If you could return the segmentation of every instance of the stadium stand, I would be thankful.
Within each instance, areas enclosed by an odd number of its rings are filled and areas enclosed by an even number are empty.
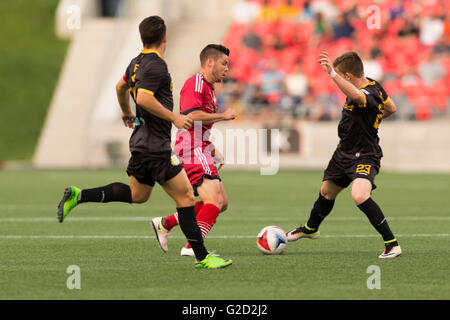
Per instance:
[[[450,171],[448,150],[441,147],[450,144],[449,107],[450,68],[449,51],[450,34],[449,16],[435,15],[448,11],[448,2],[427,0],[425,7],[418,1],[380,0],[376,2],[380,9],[380,29],[367,27],[370,1],[247,0],[123,0],[112,18],[111,11],[92,8],[92,0],[62,0],[56,16],[57,33],[71,38],[71,43],[33,160],[35,167],[94,167],[125,166],[129,158],[128,141],[131,131],[123,126],[114,90],[117,80],[123,76],[124,66],[142,49],[136,27],[143,17],[153,14],[162,15],[168,25],[168,49],[165,55],[173,81],[174,107],[178,110],[180,89],[187,78],[199,70],[199,51],[208,43],[222,43],[231,48],[231,79],[216,89],[220,108],[233,107],[239,116],[234,121],[217,123],[212,137],[215,144],[226,155],[233,155],[244,146],[245,159],[258,159],[257,163],[227,162],[226,169],[259,169],[271,165],[262,155],[273,146],[279,147],[279,168],[324,168],[337,142],[336,124],[333,120],[339,119],[344,98],[317,63],[318,54],[325,49],[333,57],[347,50],[358,50],[364,58],[366,71],[369,76],[381,81],[398,106],[394,121],[385,121],[380,137],[385,155],[382,166],[388,170]],[[82,13],[81,29],[77,30],[63,30],[67,25],[67,5],[80,5]],[[279,138],[257,136],[259,144],[251,143],[252,133],[267,132],[279,131]]]
[[[337,119],[340,115],[339,108],[343,98],[321,70],[317,62],[318,53],[325,50],[333,57],[347,50],[357,50],[362,56],[365,63],[366,74],[381,82],[398,104],[399,111],[395,118],[425,120],[450,114],[450,2],[438,0],[422,1],[405,0],[401,1],[387,0],[375,2],[380,14],[379,25],[372,28],[368,25],[371,12],[368,8],[375,3],[371,1],[322,0],[318,1],[292,0],[249,0],[239,3],[239,9],[249,12],[235,18],[223,42],[231,49],[231,83],[224,87],[222,100],[225,104],[229,99],[243,98],[244,115],[258,115],[261,109],[267,107],[278,110],[283,114],[289,114],[295,117],[320,120]],[[298,76],[308,78],[308,87],[301,96],[291,95],[286,84],[293,75],[294,69]],[[259,102],[261,97],[254,99],[260,91],[267,100],[267,106]],[[267,91],[267,82],[278,81],[278,85]]]

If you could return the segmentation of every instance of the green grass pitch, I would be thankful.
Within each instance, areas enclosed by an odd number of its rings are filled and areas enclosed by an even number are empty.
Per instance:
[[[301,300],[306,299],[450,299],[449,271],[450,235],[450,176],[441,174],[417,174],[381,173],[376,181],[379,188],[372,194],[383,210],[403,249],[403,256],[392,260],[377,259],[383,248],[383,242],[362,212],[357,209],[346,189],[337,200],[334,210],[321,226],[322,239],[314,241],[304,239],[288,245],[284,253],[278,256],[264,256],[256,248],[255,237],[261,228],[268,225],[277,225],[287,231],[306,221],[321,184],[322,171],[282,171],[273,176],[262,176],[257,172],[222,171],[222,178],[230,200],[229,210],[218,217],[217,223],[206,239],[206,248],[217,251],[224,257],[233,259],[233,266],[222,270],[195,270],[193,258],[180,256],[179,252],[185,241],[179,227],[173,230],[169,239],[169,252],[165,254],[159,249],[148,221],[152,217],[165,215],[175,211],[173,202],[157,185],[149,202],[139,205],[117,203],[101,204],[82,204],[74,210],[62,225],[56,221],[56,207],[66,186],[72,184],[81,187],[93,187],[116,181],[128,182],[123,170],[73,170],[31,171],[0,171],[0,299],[251,299]],[[69,265],[79,265],[81,289],[68,290],[67,285]],[[380,268],[380,289],[368,289],[367,282],[371,274],[366,271],[372,264]]]

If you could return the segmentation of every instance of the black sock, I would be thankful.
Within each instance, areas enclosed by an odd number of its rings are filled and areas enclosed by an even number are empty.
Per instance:
[[[186,237],[195,254],[197,260],[200,261],[204,259],[208,254],[208,252],[204,246],[201,231],[196,220],[195,209],[194,205],[190,207],[177,208],[179,225],[182,231]]]
[[[108,185],[96,188],[88,189],[83,189],[79,196],[78,203],[89,202],[101,202],[105,203],[113,201],[132,203],[131,189],[128,185],[121,183],[117,182]]]
[[[325,218],[331,211],[334,205],[335,200],[328,200],[319,193],[319,197],[318,198],[314,204],[310,214],[310,217],[305,227],[308,229],[312,229],[311,231],[317,230],[321,223]]]
[[[373,227],[379,232],[383,239],[386,245],[390,245],[393,246],[398,245],[397,241],[394,236],[383,213],[380,208],[372,198],[371,197],[357,207],[365,213]]]

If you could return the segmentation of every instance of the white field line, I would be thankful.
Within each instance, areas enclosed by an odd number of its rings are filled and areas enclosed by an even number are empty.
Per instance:
[[[108,217],[82,217],[70,216],[67,221],[72,222],[129,222],[150,221],[151,217],[128,216]],[[297,221],[302,218],[300,216],[284,217],[272,216],[274,217],[238,217],[240,216],[231,217],[225,216],[218,218],[222,221],[251,222],[268,222]],[[53,223],[57,222],[56,217],[12,217],[8,218],[0,218],[0,223],[44,223],[48,222]],[[391,217],[387,216],[387,221],[450,221],[450,216],[413,216]],[[327,221],[365,221],[368,219],[364,216],[358,217],[348,217],[350,216],[336,217],[331,216],[327,217]]]
[[[0,235],[0,239],[154,239],[156,236],[134,235]],[[340,235],[321,235],[321,238],[367,238],[380,237],[376,234],[367,235],[347,234],[342,234]],[[256,235],[224,235],[222,236],[208,236],[208,238],[213,239],[252,239],[256,237]],[[450,234],[400,234],[395,236],[400,238],[413,237],[449,237]],[[178,239],[185,239],[185,236],[170,236],[171,238]]]

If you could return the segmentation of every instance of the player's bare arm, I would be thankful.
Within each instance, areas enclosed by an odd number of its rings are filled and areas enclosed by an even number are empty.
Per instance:
[[[197,121],[202,121],[203,124],[209,124],[217,122],[222,121],[232,120],[235,119],[236,115],[235,111],[232,109],[228,109],[221,113],[209,113],[199,110],[194,111],[190,113],[189,112],[189,116],[192,120]]]
[[[395,103],[391,100],[393,99],[389,99],[389,101],[385,104],[383,112],[383,119],[388,117],[394,113],[395,113],[397,109]]]
[[[130,89],[128,83],[121,78],[116,86],[116,93],[120,107],[121,107],[122,113],[121,117],[125,126],[134,129],[136,116],[132,111],[130,106],[129,99],[129,91]]]
[[[189,117],[184,115],[176,114],[165,108],[153,95],[143,91],[138,91],[136,103],[150,113],[162,119],[170,121],[178,128],[183,129],[188,129],[192,126],[193,120]]]
[[[327,52],[323,52],[323,53],[319,55],[319,59],[318,61],[324,71],[328,73],[339,88],[347,97],[359,104],[365,104],[365,97],[363,93],[356,87],[350,82],[346,80],[340,72],[336,72],[333,68],[332,64]]]

